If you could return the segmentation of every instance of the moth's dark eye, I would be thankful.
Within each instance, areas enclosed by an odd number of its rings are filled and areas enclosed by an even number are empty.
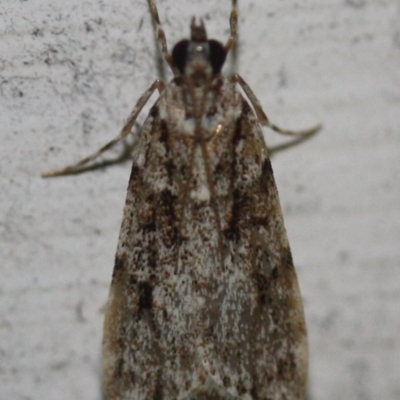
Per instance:
[[[189,42],[189,40],[182,40],[175,45],[172,52],[172,56],[173,62],[176,68],[177,68],[183,75],[185,66],[187,59],[187,53]]]
[[[209,55],[214,74],[218,74],[221,70],[226,58],[226,52],[222,44],[219,42],[215,40],[210,40],[208,41],[209,45]]]

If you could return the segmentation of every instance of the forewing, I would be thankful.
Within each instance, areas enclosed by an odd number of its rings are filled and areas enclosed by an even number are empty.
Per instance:
[[[150,399],[161,398],[161,393],[175,393],[185,391],[185,387],[177,388],[174,382],[187,382],[193,374],[193,349],[183,335],[174,335],[177,329],[181,332],[184,324],[179,312],[180,300],[174,287],[174,279],[170,278],[174,274],[179,246],[178,231],[174,207],[176,196],[176,191],[170,179],[168,146],[166,140],[167,126],[160,120],[158,102],[151,110],[142,130],[134,156],[134,160],[127,195],[105,321],[103,344],[103,365],[107,395],[111,400],[128,399]],[[169,374],[174,374],[174,379],[165,380]]]
[[[265,399],[301,399],[307,372],[306,330],[299,290],[284,226],[277,191],[267,150],[258,124],[249,106],[230,84],[218,88],[205,117],[202,131],[188,116],[181,90],[171,83],[151,110],[138,141],[131,173],[105,322],[103,345],[103,364],[108,400],[149,399]]]
[[[285,229],[276,186],[270,161],[260,128],[249,105],[243,100],[242,112],[236,124],[236,132],[232,136],[234,152],[232,160],[231,206],[224,216],[225,228],[223,232],[224,247],[229,254],[225,257],[224,268],[231,274],[220,281],[218,307],[214,307],[214,318],[210,327],[211,336],[204,340],[207,362],[212,365],[213,379],[235,397],[242,399],[303,399],[307,376],[307,350],[306,329],[301,298]],[[210,305],[218,299],[210,294]]]

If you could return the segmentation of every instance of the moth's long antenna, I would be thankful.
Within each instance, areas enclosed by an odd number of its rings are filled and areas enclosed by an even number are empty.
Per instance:
[[[148,2],[153,21],[153,26],[155,26],[155,33],[156,39],[161,50],[163,56],[165,60],[172,70],[174,71],[174,69],[172,57],[168,50],[168,47],[166,38],[165,33],[162,27],[158,13],[157,7],[155,1],[156,0],[148,0]]]
[[[238,19],[237,4],[237,0],[232,0],[232,5],[230,17],[230,36],[225,46],[226,55],[227,54],[228,54],[237,41],[237,31]]]
[[[154,40],[154,44],[156,51],[156,66],[158,74],[158,78],[164,81],[166,80],[166,73],[165,60],[162,53],[161,54],[161,50],[156,32],[157,32],[157,26],[154,19],[152,15],[150,1],[148,1],[148,4],[151,17],[151,20],[154,36],[153,35]]]

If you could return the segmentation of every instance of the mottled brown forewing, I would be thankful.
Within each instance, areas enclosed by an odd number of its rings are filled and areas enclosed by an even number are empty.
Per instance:
[[[303,309],[270,160],[260,127],[252,110],[231,81],[220,77],[207,90],[201,119],[194,118],[193,105],[188,102],[183,82],[178,77],[168,84],[151,110],[138,140],[128,189],[105,322],[103,356],[106,389],[109,400],[136,399],[194,400],[227,399],[255,400],[260,399],[302,399],[305,389],[307,370],[307,343]]]

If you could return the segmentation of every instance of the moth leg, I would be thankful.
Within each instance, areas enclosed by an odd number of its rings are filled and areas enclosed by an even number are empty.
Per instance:
[[[229,79],[233,82],[239,84],[250,101],[253,107],[256,114],[258,120],[261,125],[268,127],[274,131],[283,135],[294,136],[301,141],[306,139],[317,133],[323,126],[320,124],[308,129],[297,131],[283,129],[272,123],[268,119],[259,101],[250,87],[239,74],[233,74]]]
[[[314,134],[318,132],[319,131],[315,131],[310,134],[297,137],[289,141],[288,142],[273,146],[268,146],[268,150],[270,155],[271,156],[276,153],[283,151],[301,144],[311,138]]]
[[[153,22],[153,26],[155,27],[155,35],[163,56],[168,65],[170,66],[171,70],[175,71],[171,54],[169,52],[166,38],[165,33],[162,27],[159,16],[155,0],[148,0],[148,3]]]
[[[166,84],[160,80],[156,80],[139,99],[126,121],[118,136],[103,146],[96,152],[73,165],[65,167],[60,169],[42,173],[42,177],[52,177],[76,173],[85,165],[93,161],[106,151],[111,148],[131,133],[132,128],[140,112],[151,96],[157,88],[161,94]]]
[[[232,0],[232,3],[230,17],[230,36],[226,44],[225,45],[225,50],[227,55],[234,45],[233,54],[237,53],[237,44],[236,46],[237,39],[237,35],[238,27],[237,29],[238,21],[237,0]]]

